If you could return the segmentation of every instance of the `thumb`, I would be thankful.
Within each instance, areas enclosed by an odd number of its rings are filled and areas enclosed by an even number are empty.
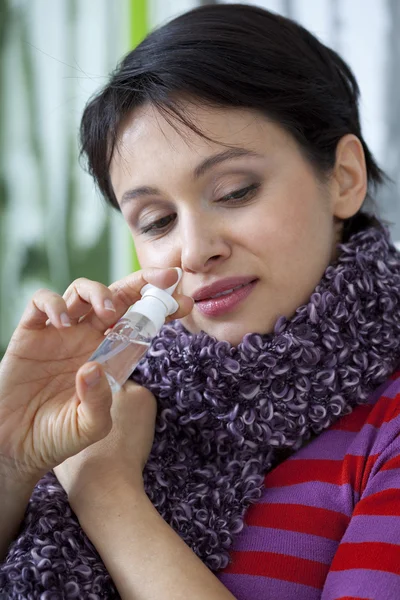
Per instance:
[[[86,441],[90,444],[100,440],[110,432],[112,425],[112,421],[110,413],[112,402],[112,393],[107,378],[103,369],[98,363],[92,362],[84,364],[77,373],[76,378],[76,393],[80,403],[78,407],[78,421],[79,429]]]

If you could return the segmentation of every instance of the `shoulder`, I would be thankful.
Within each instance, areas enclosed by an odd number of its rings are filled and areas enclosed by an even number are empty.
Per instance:
[[[316,481],[336,486],[348,484],[353,491],[361,494],[370,477],[374,472],[374,468],[384,461],[389,461],[395,456],[400,456],[400,372],[397,372],[372,393],[366,404],[356,406],[351,413],[340,418],[337,422],[266,475],[266,485],[271,486],[285,486]]]
[[[356,407],[351,415],[340,420],[332,428],[341,429],[354,427],[354,431],[359,431],[359,435],[355,438],[354,442],[361,442],[364,447],[364,452],[370,454],[381,453],[385,446],[393,443],[398,437],[400,445],[400,371],[396,371],[388,380],[372,393],[367,403],[363,406]],[[370,442],[367,448],[365,441],[368,437]]]

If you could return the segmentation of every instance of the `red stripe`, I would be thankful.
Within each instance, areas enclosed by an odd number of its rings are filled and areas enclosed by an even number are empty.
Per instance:
[[[297,504],[267,504],[259,503],[250,507],[247,513],[245,520],[248,525],[278,529],[315,535],[332,540],[340,540],[346,529],[350,518],[345,514],[330,510]]]
[[[343,461],[343,467],[341,477],[341,484],[349,483],[355,491],[361,495],[365,489],[369,479],[371,471],[379,456],[379,454],[371,454],[366,458],[362,456],[346,455]]]
[[[373,409],[375,405],[362,405],[355,408],[350,414],[340,418],[337,422],[330,426],[330,430],[339,430],[353,432],[359,432],[364,424],[370,413]]]
[[[394,456],[385,462],[380,469],[380,471],[384,471],[388,470],[399,469],[400,467],[400,456],[398,455]]]
[[[322,482],[338,484],[340,483],[343,464],[342,460],[294,459],[288,459],[282,463],[268,474],[265,479],[265,487],[279,487],[293,485],[314,480]]]
[[[354,489],[359,492],[363,490],[363,485],[365,485],[371,470],[379,455],[369,455],[366,461],[365,456],[360,456],[346,455],[344,460],[314,459],[289,459],[280,464],[265,477],[265,486],[269,488],[274,487],[283,487],[307,482],[316,481],[338,485],[351,484]]]
[[[328,572],[329,566],[315,561],[291,556],[290,555],[267,552],[246,551],[240,552],[233,551],[231,554],[232,562],[224,571],[224,573],[233,574],[242,574],[268,577],[310,586],[318,589],[322,589]]]
[[[329,428],[333,430],[339,430],[353,432],[359,432],[364,424],[368,423],[378,428],[383,423],[391,420],[398,415],[400,408],[400,394],[397,394],[395,398],[388,398],[383,394],[375,404],[371,405],[368,404],[356,407],[350,414],[341,418]]]
[[[336,597],[335,600],[371,600],[370,598],[357,596],[358,597],[352,596],[339,596],[341,597]]]
[[[375,404],[366,404],[361,406],[357,406],[350,414],[340,418],[337,422],[331,425],[330,429],[338,429],[341,431],[350,431],[356,433],[367,423],[375,427],[379,427],[384,423],[390,421],[399,414],[400,408],[400,393],[393,398],[387,398],[384,393]]]
[[[336,553],[330,569],[332,571],[343,571],[353,569],[363,569],[384,571],[400,575],[400,545],[380,542],[363,542],[361,543],[344,543],[340,544]]]
[[[397,380],[395,379],[400,378],[400,370],[396,370],[389,378],[391,380]]]
[[[353,514],[355,516],[364,515],[387,516],[400,516],[400,490],[397,488],[390,488],[363,498],[355,507]]]
[[[399,394],[392,398],[388,398],[383,395],[375,405],[371,413],[366,420],[366,424],[370,424],[377,428],[379,428],[382,424],[390,421],[398,415],[400,408],[400,396]]]

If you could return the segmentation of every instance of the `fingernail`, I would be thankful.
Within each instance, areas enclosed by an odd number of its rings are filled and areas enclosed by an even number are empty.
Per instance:
[[[83,374],[84,379],[86,384],[91,387],[95,385],[100,379],[101,374],[97,366],[93,364],[93,366],[87,369]]]
[[[61,324],[62,322],[63,327],[71,327],[71,324],[70,319],[67,313],[63,312],[65,313],[61,313],[60,318]]]
[[[111,311],[116,312],[115,306],[114,305],[111,299],[107,298],[104,301],[104,308],[107,310]]]

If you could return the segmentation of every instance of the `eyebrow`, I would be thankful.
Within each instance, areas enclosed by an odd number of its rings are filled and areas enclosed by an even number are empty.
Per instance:
[[[236,147],[238,148],[232,148],[207,158],[203,161],[195,168],[194,173],[194,178],[197,179],[203,175],[209,170],[215,166],[225,161],[246,156],[260,158],[262,158],[262,155],[253,151],[243,148]]]
[[[236,148],[232,148],[207,158],[200,163],[194,170],[193,175],[194,179],[197,179],[204,175],[207,171],[219,164],[228,160],[247,156],[248,157],[263,158],[262,155],[254,151],[247,149],[238,147]],[[158,195],[161,193],[159,189],[147,186],[142,186],[126,191],[123,195],[121,201],[121,206],[127,202],[140,196],[151,196]]]
[[[150,196],[159,195],[161,191],[156,188],[151,187],[147,186],[143,186],[128,190],[124,193],[122,197],[120,206],[121,206],[131,200],[136,198],[140,196]]]

